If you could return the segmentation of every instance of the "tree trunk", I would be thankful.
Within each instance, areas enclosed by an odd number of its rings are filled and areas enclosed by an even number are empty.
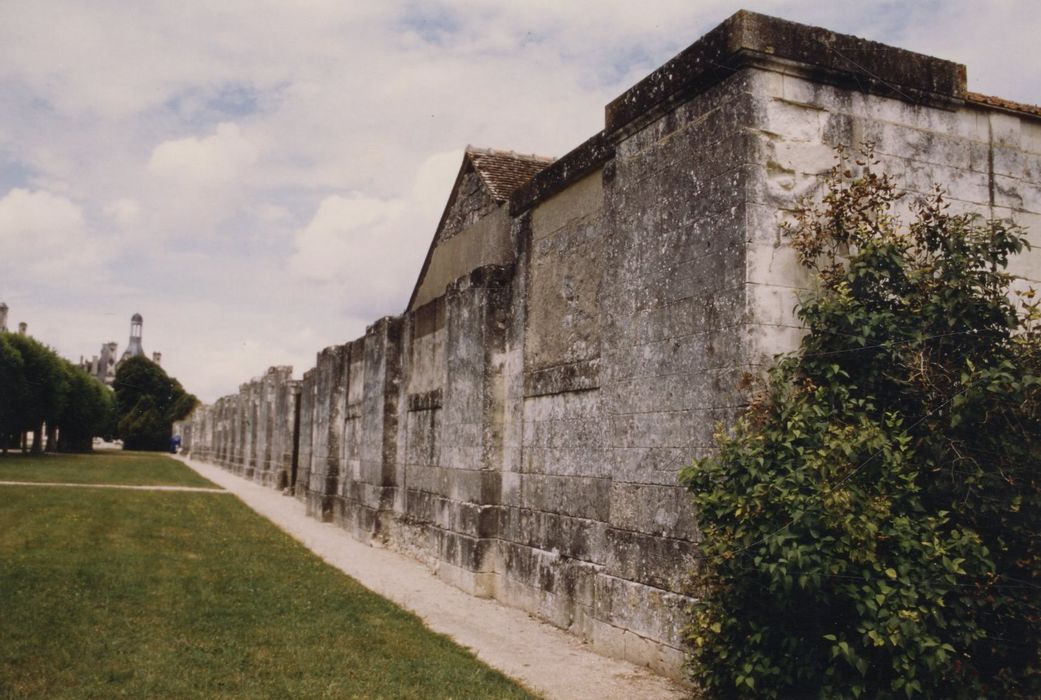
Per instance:
[[[58,428],[47,423],[46,432],[46,446],[45,448],[46,452],[57,452]]]
[[[32,432],[33,436],[33,444],[31,449],[31,453],[36,454],[42,453],[43,449],[43,426],[41,423],[34,428]]]

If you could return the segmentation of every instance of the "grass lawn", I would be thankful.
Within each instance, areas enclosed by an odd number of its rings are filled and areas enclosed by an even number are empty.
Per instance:
[[[159,453],[107,450],[88,454],[59,454],[25,455],[9,451],[8,456],[0,456],[0,481],[24,481],[45,482],[143,485],[169,485],[207,487],[217,487],[179,462]]]
[[[428,631],[417,618],[368,591],[328,565],[228,494],[91,490],[63,487],[0,486],[0,697],[53,698],[497,698],[530,697],[527,692],[444,637]]]

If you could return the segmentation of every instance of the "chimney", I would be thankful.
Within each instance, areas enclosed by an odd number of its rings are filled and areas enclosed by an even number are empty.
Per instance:
[[[18,327],[18,331],[20,335],[24,335],[23,336],[27,334],[27,323],[25,322],[20,322]]]
[[[152,352],[152,358],[153,362],[157,365],[161,364],[162,352]]]

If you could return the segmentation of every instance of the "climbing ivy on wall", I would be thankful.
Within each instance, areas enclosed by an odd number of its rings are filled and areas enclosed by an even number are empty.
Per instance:
[[[785,233],[817,284],[797,312],[807,331],[798,351],[778,361],[764,387],[732,429],[717,435],[718,454],[696,462],[681,475],[697,506],[702,533],[701,589],[689,633],[694,679],[714,698],[1032,698],[1041,697],[1041,340],[1038,308],[1030,290],[1010,297],[1009,258],[1027,247],[1023,231],[1010,223],[952,213],[940,190],[910,206],[906,226],[895,213],[902,196],[868,151],[857,158],[842,154],[819,199],[800,208]]]

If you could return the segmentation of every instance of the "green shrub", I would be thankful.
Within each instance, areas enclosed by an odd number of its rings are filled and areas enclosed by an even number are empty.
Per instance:
[[[689,633],[694,676],[711,697],[1034,698],[1041,696],[1041,492],[1041,410],[1041,335],[1031,291],[1024,292],[1018,305],[1009,298],[1008,258],[1026,246],[1022,231],[1009,223],[951,214],[940,191],[912,206],[913,220],[905,227],[893,214],[901,195],[870,157],[830,176],[823,201],[802,208],[786,231],[803,264],[817,276],[817,289],[797,310],[807,332],[798,351],[778,362],[764,388],[730,432],[717,434],[718,455],[697,461],[681,475],[693,495],[703,532],[702,595]]]
[[[119,365],[113,384],[115,395],[117,419],[117,433],[124,441],[124,449],[164,451],[169,448],[172,423],[187,416],[198,403],[196,397],[186,392],[178,381],[170,376],[158,365],[142,356],[128,358]]]

